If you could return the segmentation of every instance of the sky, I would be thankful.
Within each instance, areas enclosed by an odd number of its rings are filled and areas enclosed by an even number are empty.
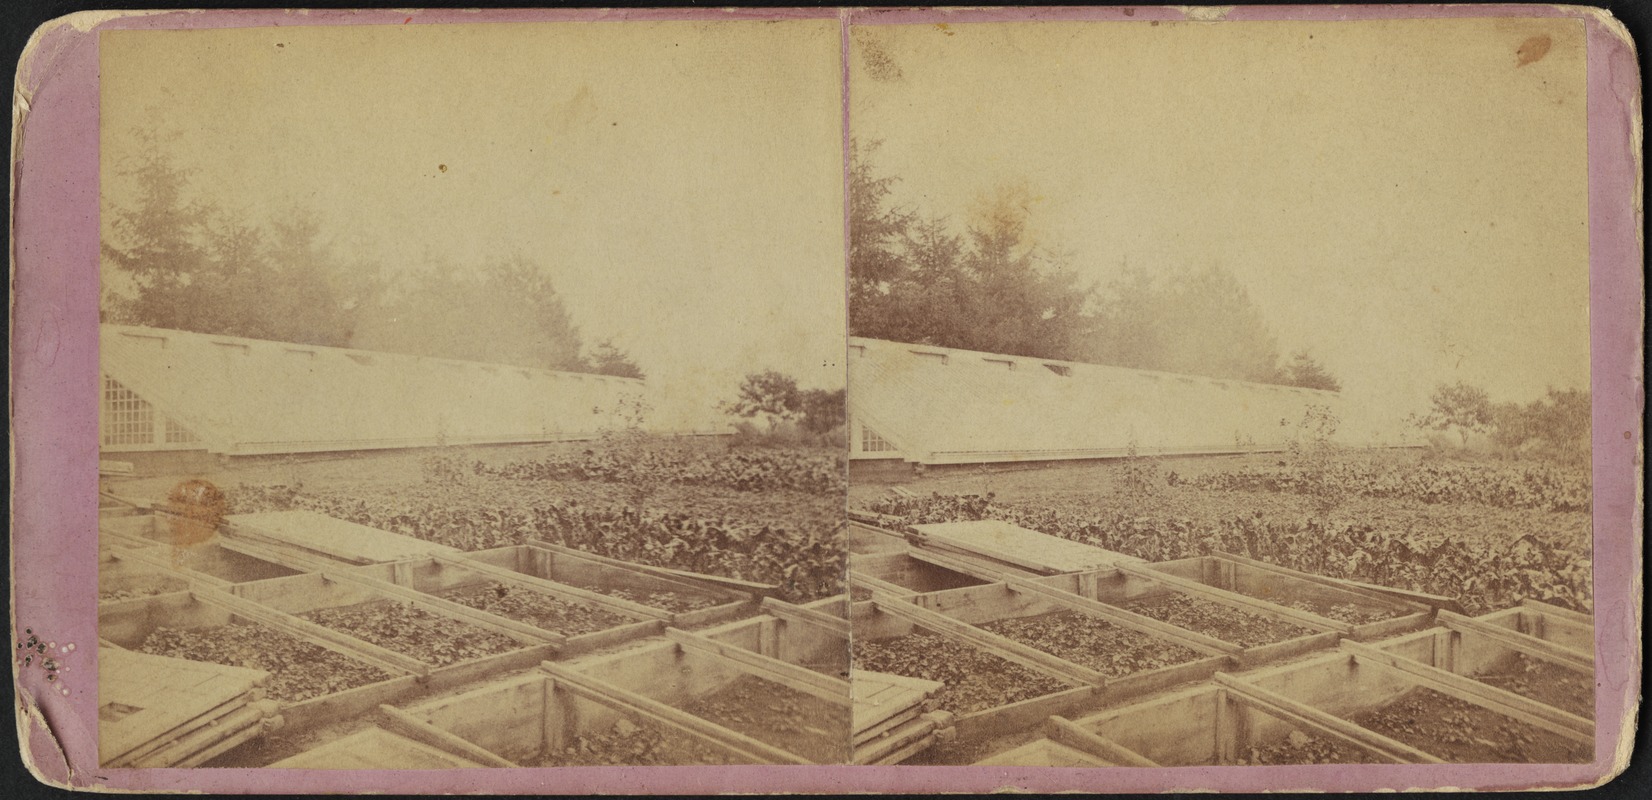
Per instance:
[[[161,133],[164,155],[192,173],[197,198],[262,220],[299,206],[316,212],[338,250],[397,270],[417,267],[430,258],[468,265],[520,255],[547,269],[588,342],[610,337],[648,373],[660,424],[715,423],[714,403],[732,397],[741,375],[769,367],[795,375],[804,387],[841,388],[844,320],[840,38],[836,19],[771,22],[639,22],[300,27],[108,32],[101,35],[103,200],[106,211],[133,196],[119,169],[145,127]]]
[[[1400,415],[1422,407],[1436,383],[1460,380],[1485,387],[1497,401],[1527,401],[1554,387],[1588,388],[1587,199],[1584,44],[1581,19],[1447,20],[1420,21],[1176,23],[1007,23],[858,27],[852,34],[849,128],[860,141],[882,140],[874,161],[880,173],[898,177],[895,202],[960,221],[997,186],[1024,185],[1029,193],[1030,229],[1038,243],[1066,250],[1083,277],[1104,282],[1123,265],[1153,270],[1218,265],[1233,271],[1271,325],[1284,354],[1306,347],[1369,407]]]

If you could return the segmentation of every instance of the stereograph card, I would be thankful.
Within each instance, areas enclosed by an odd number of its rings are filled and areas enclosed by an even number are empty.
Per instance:
[[[1627,767],[1639,691],[1642,357],[1640,78],[1624,27],[1597,8],[1469,5],[1152,8],[86,12],[41,26],[18,66],[13,154],[13,636],[23,762],[42,783],[90,791],[634,793],[1548,789],[1599,786]]]

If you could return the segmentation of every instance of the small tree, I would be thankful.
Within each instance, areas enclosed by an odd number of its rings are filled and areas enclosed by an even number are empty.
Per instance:
[[[1342,389],[1340,381],[1336,378],[1305,350],[1298,350],[1283,367],[1284,382],[1289,385],[1305,388],[1337,392]]]
[[[846,400],[846,390],[841,388],[836,390],[815,389],[805,390],[801,393],[800,402],[802,417],[801,421],[802,427],[810,433],[819,434],[827,433],[847,423]]]
[[[1321,519],[1328,525],[1330,515],[1345,499],[1348,489],[1336,473],[1336,463],[1340,450],[1333,440],[1342,420],[1328,407],[1323,405],[1309,405],[1305,411],[1287,448],[1289,462],[1299,473],[1305,482],[1310,496]]]
[[[771,434],[782,421],[796,418],[803,410],[803,395],[793,377],[771,369],[747,375],[740,386],[738,396],[734,401],[721,404],[725,413],[747,418],[761,416],[765,418]]]
[[[646,373],[623,351],[613,344],[612,339],[603,339],[590,348],[585,360],[588,369],[595,373],[627,378],[644,379]]]
[[[1466,447],[1470,434],[1487,431],[1495,422],[1495,412],[1488,393],[1482,388],[1459,381],[1453,384],[1440,384],[1430,397],[1431,409],[1428,414],[1411,417],[1412,424],[1420,428],[1443,431],[1455,428],[1459,433],[1462,443]]]
[[[1590,451],[1591,417],[1590,392],[1580,389],[1557,390],[1550,387],[1546,397],[1525,404],[1513,403],[1498,404],[1494,408],[1495,425],[1491,433],[1494,443],[1507,451],[1566,461],[1586,461]]]
[[[614,464],[621,465],[619,480],[624,487],[626,503],[639,514],[643,513],[649,500],[668,482],[672,472],[671,464],[681,463],[680,442],[649,433],[644,425],[653,407],[642,397],[621,395],[610,412],[619,424],[605,428],[599,435],[595,451]],[[597,407],[596,412],[600,413],[605,410]]]

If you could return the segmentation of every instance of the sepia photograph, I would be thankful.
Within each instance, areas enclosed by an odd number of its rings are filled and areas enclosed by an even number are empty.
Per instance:
[[[1630,30],[1603,9],[1539,5],[1336,6],[1149,7],[94,11],[44,22],[22,48],[14,89],[10,579],[20,761],[37,782],[76,791],[334,794],[706,794],[1528,791],[1599,787],[1629,770],[1640,694],[1644,360],[1640,75]]]
[[[933,718],[942,733],[891,753],[889,764],[1077,767],[1590,762],[1596,757],[1591,562],[1589,259],[1583,23],[1565,18],[1329,22],[868,24],[851,30],[849,363],[854,681],[889,680],[906,691],[888,719]]]
[[[845,479],[839,33],[834,18],[773,22],[282,27],[105,33],[101,36],[101,253],[98,673],[101,766],[351,769],[844,763],[849,725],[843,510]]]

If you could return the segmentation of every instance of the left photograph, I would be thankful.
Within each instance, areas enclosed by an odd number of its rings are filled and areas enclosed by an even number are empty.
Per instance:
[[[101,270],[97,665],[99,763],[106,767],[250,767],[332,769],[848,763],[851,733],[844,513],[846,478],[843,135],[839,20],[817,19],[308,26],[106,31],[99,35]]]

